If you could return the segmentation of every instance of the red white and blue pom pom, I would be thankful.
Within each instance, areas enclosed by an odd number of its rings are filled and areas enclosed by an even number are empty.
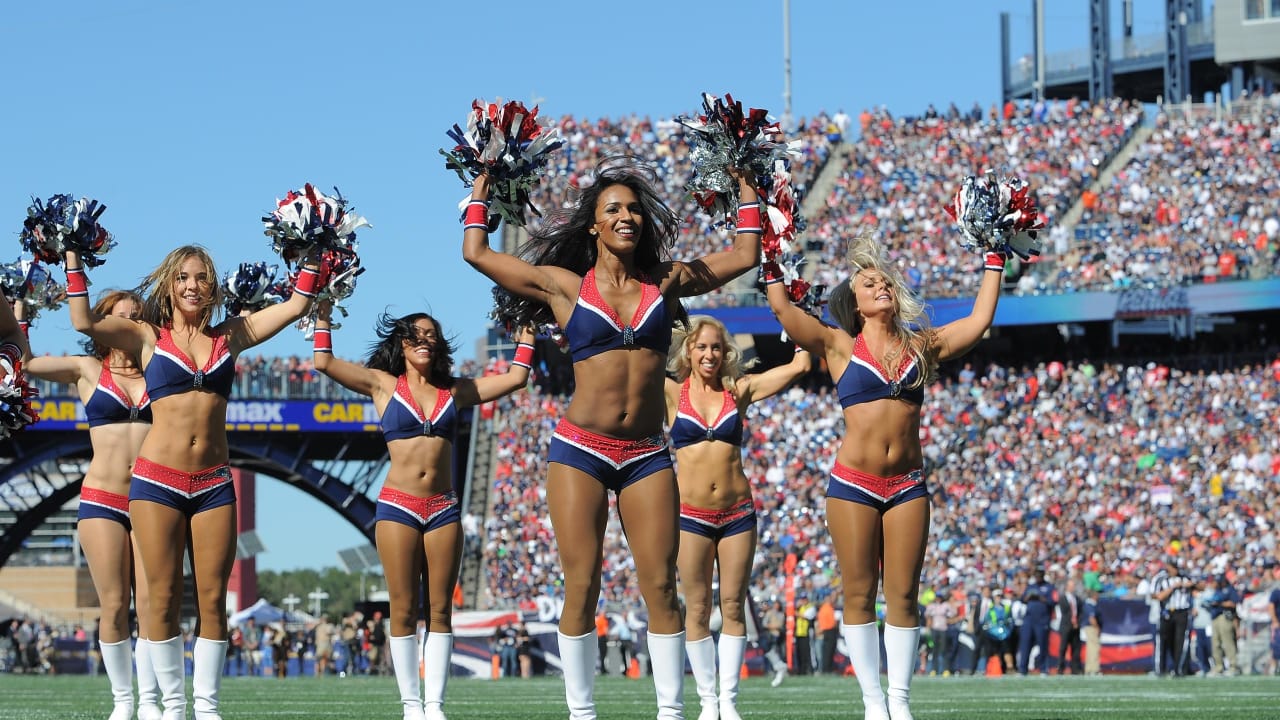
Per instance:
[[[800,276],[799,267],[804,254],[794,241],[805,225],[799,210],[799,199],[792,183],[791,160],[799,154],[799,141],[782,142],[780,125],[768,117],[767,111],[753,108],[744,113],[742,105],[727,94],[723,100],[709,94],[703,94],[704,114],[696,120],[678,119],[690,132],[694,176],[686,187],[701,207],[714,217],[729,217],[739,203],[739,184],[728,171],[735,166],[750,173],[764,209],[761,248],[762,261],[778,263],[790,296],[807,311],[814,312],[818,304],[812,288]]]
[[[355,252],[334,248],[323,251],[319,258],[319,273],[322,278],[328,278],[324,285],[318,289],[311,312],[298,321],[296,326],[303,331],[306,339],[311,340],[313,336],[319,303],[327,302],[345,318],[349,313],[341,303],[352,296],[356,287],[356,277],[366,270],[360,265],[360,258]],[[297,281],[297,273],[293,272],[289,279],[289,288],[295,287]],[[341,327],[341,323],[333,322],[330,327],[337,329]]]
[[[730,218],[738,203],[738,181],[728,173],[731,168],[741,168],[751,174],[754,184],[764,197],[773,183],[776,163],[781,161],[786,169],[793,154],[798,152],[799,143],[780,142],[775,139],[781,136],[780,124],[770,119],[767,110],[752,108],[744,113],[742,104],[726,94],[723,100],[705,92],[703,98],[703,115],[695,119],[681,117],[676,119],[687,129],[692,147],[690,158],[695,173],[686,187],[701,207],[714,217]]]
[[[57,194],[44,201],[33,197],[20,237],[23,248],[34,255],[38,260],[50,264],[60,264],[67,250],[77,250],[85,266],[96,267],[103,263],[101,256],[116,245],[111,234],[97,222],[107,206],[88,198],[73,199],[71,195]]]
[[[537,216],[541,215],[531,202],[530,193],[539,183],[550,153],[561,147],[563,142],[558,130],[539,118],[537,105],[531,111],[518,101],[485,104],[476,99],[468,116],[466,131],[456,124],[446,133],[455,143],[453,150],[439,149],[446,159],[445,168],[455,171],[468,188],[481,173],[488,173],[490,185],[489,231],[495,230],[501,220],[517,226],[525,226],[525,208]],[[460,206],[464,211],[469,197]]]
[[[27,272],[21,259],[10,263],[0,264],[0,291],[10,303],[25,298],[29,291]]]
[[[21,370],[21,362],[7,351],[0,353],[0,367],[4,372],[4,378],[0,380],[0,440],[38,421],[39,417],[32,406],[32,401],[38,394],[38,390],[30,386]],[[8,349],[15,348],[11,344]]]
[[[997,177],[994,172],[989,172],[983,177],[970,176],[965,179],[952,200],[944,209],[951,218],[957,222],[965,240],[963,244],[966,249],[982,252],[999,252],[1016,254],[1024,261],[1040,254],[1040,244],[1037,231],[1045,226],[1027,184],[1019,178]]]
[[[33,323],[41,310],[56,310],[67,300],[66,287],[55,278],[46,267],[33,258],[24,258],[10,263],[0,264],[0,290],[8,301],[13,302],[21,299],[26,306],[28,323]]]
[[[272,250],[281,256],[288,268],[312,252],[332,248],[355,252],[358,247],[355,230],[370,225],[365,218],[352,212],[347,202],[335,187],[335,197],[326,195],[307,182],[301,191],[290,191],[284,198],[277,201],[277,209],[263,219],[266,235],[271,238]]]
[[[227,273],[223,280],[224,304],[228,317],[236,317],[246,310],[253,312],[283,301],[290,295],[287,285],[276,280],[277,266],[261,262],[245,263],[240,264],[235,271]],[[282,286],[286,292],[280,294]]]
[[[800,277],[800,269],[804,256],[803,250],[795,242],[796,237],[804,228],[804,220],[799,211],[799,201],[791,183],[790,163],[779,159],[774,161],[774,169],[766,184],[758,187],[766,211],[764,215],[764,231],[761,241],[761,252],[762,262],[775,262],[782,268],[784,280],[794,303],[811,313],[820,312],[819,304],[811,302],[810,285]]]

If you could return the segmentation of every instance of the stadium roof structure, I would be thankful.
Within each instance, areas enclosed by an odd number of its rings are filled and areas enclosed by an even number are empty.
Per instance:
[[[1012,27],[1009,13],[1000,14],[1002,90],[1004,99],[1052,99],[1120,97],[1148,102],[1181,102],[1217,92],[1228,82],[1233,100],[1259,79],[1280,74],[1280,33],[1275,29],[1280,20],[1280,5],[1244,0],[1215,0],[1206,14],[1204,0],[1163,0],[1164,27],[1161,33],[1134,36],[1133,5],[1139,0],[1123,0],[1121,16],[1122,36],[1112,38],[1112,0],[1086,0],[1078,5],[1087,8],[1090,26],[1082,48],[1048,54],[1044,50],[1043,0],[1032,0],[1031,52],[1015,56],[1012,47],[1025,47],[1024,29]]]

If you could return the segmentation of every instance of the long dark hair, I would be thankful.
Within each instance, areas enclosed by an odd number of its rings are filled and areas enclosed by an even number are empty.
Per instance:
[[[605,188],[622,184],[634,192],[641,206],[642,226],[634,257],[635,269],[649,275],[662,263],[668,260],[680,227],[679,218],[661,199],[654,188],[658,181],[654,168],[631,156],[611,156],[601,160],[588,183],[584,183],[571,209],[552,212],[539,228],[531,231],[530,240],[519,250],[518,257],[534,265],[549,265],[565,268],[583,277],[596,263],[598,254],[596,239],[588,230],[594,225],[597,202]],[[495,299],[495,320],[507,327],[537,326],[556,322],[547,304],[499,291]]]
[[[376,333],[379,340],[372,345],[365,363],[366,367],[383,371],[398,377],[407,371],[402,344],[403,340],[417,338],[416,323],[424,318],[435,327],[437,339],[432,349],[432,359],[427,379],[434,386],[444,388],[451,387],[453,382],[451,372],[455,347],[451,338],[445,338],[440,323],[434,317],[426,313],[414,313],[397,318],[386,312],[379,317]]]

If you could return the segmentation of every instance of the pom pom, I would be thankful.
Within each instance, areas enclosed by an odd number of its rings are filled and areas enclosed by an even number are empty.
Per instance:
[[[227,315],[234,318],[246,310],[253,312],[283,301],[288,297],[287,284],[282,284],[275,279],[279,267],[262,262],[246,263],[240,264],[235,271],[227,273],[223,278],[224,304]],[[284,293],[278,292],[283,288]]]
[[[284,198],[277,201],[277,209],[262,219],[265,226],[265,233],[271,240],[272,251],[281,256],[288,268],[311,253],[328,249],[339,249],[353,253],[358,249],[356,230],[370,225],[366,219],[350,211],[347,202],[336,188],[333,198],[322,193],[309,183],[299,191],[290,191]]]
[[[312,311],[297,322],[297,327],[303,331],[305,339],[313,339],[318,303],[327,302],[344,317],[349,315],[342,302],[352,296],[356,287],[356,277],[366,270],[361,267],[359,256],[354,252],[336,248],[323,251],[319,259],[319,276],[324,279],[315,296],[316,304],[312,304]],[[289,277],[290,288],[296,286],[298,272],[294,272]],[[333,322],[330,327],[337,329],[341,327],[341,323]]]
[[[813,285],[802,277],[800,269],[804,262],[803,254],[780,255],[776,260],[762,262],[756,287],[763,292],[771,284],[782,283],[791,302],[799,308],[812,315],[821,316],[823,306],[826,302],[826,285]]]
[[[738,182],[728,171],[736,166],[749,173],[758,192],[763,210],[761,248],[762,261],[781,267],[781,275],[788,284],[788,295],[800,298],[808,298],[809,284],[790,286],[799,279],[798,265],[803,255],[795,243],[796,235],[804,229],[804,222],[799,213],[799,199],[792,184],[791,159],[799,155],[799,141],[782,142],[779,124],[769,119],[766,111],[754,108],[744,113],[741,104],[726,94],[723,100],[704,93],[704,113],[698,120],[678,119],[690,132],[693,147],[690,157],[695,172],[687,188],[699,205],[714,217],[725,216],[739,203]],[[746,213],[745,218],[754,220],[754,214]]]
[[[538,334],[544,335],[550,338],[556,345],[561,352],[568,353],[569,349],[569,341],[562,328],[556,323],[545,323],[540,325],[537,329]]]
[[[705,92],[703,98],[703,115],[695,119],[680,117],[676,120],[688,129],[692,147],[690,158],[695,173],[686,187],[701,207],[714,217],[728,217],[739,202],[739,183],[730,173],[731,168],[740,168],[749,173],[756,187],[763,190],[771,186],[776,162],[787,163],[798,145],[775,141],[782,134],[778,123],[769,119],[767,110],[753,108],[744,113],[741,103],[726,94],[723,100]]]
[[[17,346],[4,345],[0,347],[0,374],[4,374],[0,381],[0,440],[38,421],[39,417],[32,406],[32,400],[38,395],[38,391],[30,386],[21,370]]]
[[[503,220],[518,227],[526,224],[524,212],[527,207],[535,216],[541,216],[531,202],[530,193],[538,184],[549,155],[564,144],[557,130],[538,118],[538,106],[529,111],[521,102],[511,101],[501,105],[494,103],[486,105],[476,99],[468,116],[466,131],[456,124],[446,133],[456,143],[452,151],[441,149],[446,168],[455,171],[466,186],[470,187],[477,176],[488,173],[490,188],[490,204],[487,224],[490,231],[496,230],[498,223]],[[459,206],[464,212],[471,199],[467,196]]]
[[[34,197],[20,235],[22,247],[41,261],[50,264],[59,264],[68,250],[78,251],[85,266],[96,267],[103,263],[101,256],[116,245],[111,235],[97,220],[107,207],[95,200],[83,198],[74,201],[70,195],[60,194],[43,201]]]
[[[9,302],[23,301],[26,307],[28,323],[33,322],[41,310],[56,310],[67,300],[67,290],[44,265],[31,258],[25,258],[9,263],[0,264],[0,291]]]
[[[959,226],[964,238],[963,246],[967,249],[982,252],[996,252],[1017,254],[1024,261],[1040,254],[1040,244],[1036,232],[1045,226],[1026,183],[1019,178],[997,177],[994,172],[989,172],[983,177],[970,176],[965,179],[952,200],[944,209]]]

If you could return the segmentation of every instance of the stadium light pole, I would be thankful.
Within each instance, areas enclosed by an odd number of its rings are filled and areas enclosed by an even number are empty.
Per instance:
[[[322,613],[322,605],[323,601],[329,598],[329,594],[323,590],[318,586],[315,590],[309,593],[307,597],[312,601],[312,605],[313,615],[318,616]]]
[[[792,114],[791,67],[790,16],[790,0],[782,0],[783,14],[783,54],[784,86],[783,97],[784,101],[783,124],[785,130],[790,130]]]
[[[1046,88],[1046,66],[1044,11],[1044,0],[1033,0],[1034,33],[1035,51],[1035,74],[1033,100],[1040,101],[1044,99]]]

